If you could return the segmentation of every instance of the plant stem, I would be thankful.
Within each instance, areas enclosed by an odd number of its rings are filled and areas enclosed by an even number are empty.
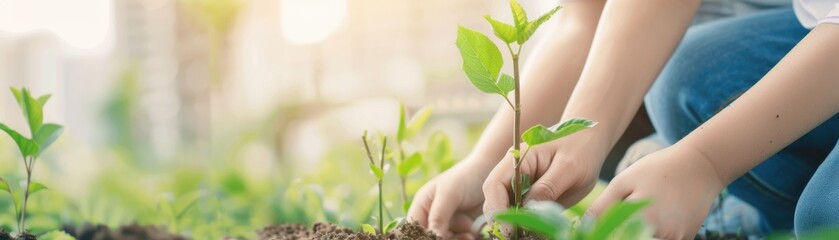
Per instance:
[[[408,198],[406,188],[406,177],[404,177],[400,175],[401,191],[402,202],[404,203],[408,201]],[[396,145],[398,145],[398,149],[400,157],[399,160],[399,164],[404,164],[405,159],[405,155],[403,149],[402,143],[400,142]]]
[[[375,163],[372,156],[367,140],[366,135],[366,131],[364,136],[362,136],[362,140],[370,163],[375,165]]]
[[[383,212],[383,195],[382,186],[383,181],[382,179],[378,179],[379,205],[379,217],[378,221],[380,230],[382,235],[384,235]],[[380,157],[380,170],[381,168],[384,172],[384,163],[385,153],[387,142],[386,137],[384,137],[382,141],[383,141],[382,150]]]
[[[521,114],[520,89],[519,58],[519,54],[514,54],[511,52],[513,62],[514,80],[514,102],[515,106],[514,111],[515,112],[513,124],[514,124],[514,128],[513,137],[514,135],[513,147],[516,152],[520,152],[521,138],[521,130],[520,126]],[[515,184],[513,184],[514,204],[515,208],[522,208],[522,182],[520,164],[522,160],[520,156],[515,158],[514,164],[514,173],[513,180]],[[514,230],[513,239],[516,240],[519,238],[521,232],[521,228],[515,227]],[[521,47],[520,45],[518,50],[520,53]]]
[[[24,197],[23,206],[21,210],[21,213],[19,225],[19,234],[23,234],[25,231],[25,224],[26,210],[28,201],[30,184],[31,182],[32,170],[34,166],[34,157],[30,157],[29,161],[25,161],[25,165],[27,172],[27,178],[26,185],[24,191]]]

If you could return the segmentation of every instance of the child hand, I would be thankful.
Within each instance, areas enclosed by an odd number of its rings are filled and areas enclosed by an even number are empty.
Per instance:
[[[417,193],[407,215],[408,221],[415,221],[431,230],[445,239],[453,238],[458,239],[473,239],[478,235],[472,231],[472,225],[477,217],[481,214],[481,206],[484,200],[481,190],[481,185],[487,174],[477,170],[483,167],[473,165],[472,161],[464,161],[426,183]]]
[[[625,199],[651,199],[653,203],[644,211],[644,218],[656,227],[656,237],[663,239],[693,239],[707,215],[714,200],[725,186],[718,176],[715,169],[703,154],[688,146],[680,146],[678,144],[649,155],[641,159],[614,178],[603,193],[590,207],[587,214],[596,217],[617,201]]]
[[[593,139],[598,139],[587,133],[579,133],[545,144],[536,146],[525,155],[520,167],[522,173],[530,175],[532,183],[530,190],[524,197],[523,201],[525,205],[530,200],[549,201],[556,201],[565,206],[570,206],[578,202],[586,196],[594,187],[606,152],[602,151],[604,144]],[[498,211],[506,209],[513,204],[510,200],[512,192],[511,181],[514,171],[514,157],[508,153],[503,160],[493,169],[483,186],[483,192],[486,199],[483,209],[485,214],[492,214]]]

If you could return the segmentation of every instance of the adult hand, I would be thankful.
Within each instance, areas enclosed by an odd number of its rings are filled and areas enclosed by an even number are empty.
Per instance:
[[[651,199],[653,203],[644,211],[644,216],[652,225],[656,226],[656,237],[663,239],[693,239],[707,215],[714,200],[725,186],[718,176],[716,171],[705,156],[691,147],[678,144],[649,155],[640,160],[615,177],[602,194],[590,207],[587,214],[596,217],[608,207],[617,201],[624,199]]]

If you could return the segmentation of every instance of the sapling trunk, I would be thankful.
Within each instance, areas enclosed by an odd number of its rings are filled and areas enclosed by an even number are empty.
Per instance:
[[[488,37],[481,33],[461,26],[458,30],[458,37],[456,43],[463,59],[463,70],[475,87],[486,93],[501,95],[506,101],[514,112],[513,123],[513,131],[512,154],[514,158],[514,172],[511,181],[513,196],[513,208],[518,209],[523,207],[523,197],[530,185],[529,175],[521,172],[520,166],[527,152],[521,154],[521,146],[523,142],[527,143],[528,148],[566,136],[572,133],[592,126],[597,123],[583,119],[572,119],[549,129],[541,125],[534,126],[523,133],[521,129],[521,114],[522,110],[521,95],[519,57],[524,44],[534,33],[539,26],[549,20],[561,7],[556,7],[532,21],[528,20],[526,13],[520,4],[515,0],[509,0],[514,22],[512,25],[498,21],[488,15],[484,16],[492,27],[495,35],[506,44],[513,62],[513,76],[501,73],[503,59],[500,50]],[[513,234],[513,239],[518,239],[523,233],[520,228],[516,227]],[[511,102],[508,94],[512,91],[515,98]],[[516,44],[516,51],[513,50],[512,44]]]
[[[512,56],[514,76],[514,117],[513,148],[515,152],[520,152],[521,138],[521,131],[520,127],[521,114],[520,91],[520,86],[518,54],[513,53],[511,48],[508,48]],[[522,160],[520,154],[514,154],[514,174],[513,181],[515,182],[513,192],[514,190],[514,206],[517,208],[521,208],[523,195],[522,186],[522,181],[520,165]],[[515,226],[513,239],[518,239],[521,229]],[[519,50],[520,52],[521,47],[520,45]]]

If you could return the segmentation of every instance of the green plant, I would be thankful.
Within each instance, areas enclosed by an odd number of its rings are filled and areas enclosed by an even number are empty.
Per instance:
[[[545,201],[529,203],[527,209],[510,209],[494,216],[495,220],[523,228],[554,240],[560,239],[581,240],[622,239],[650,239],[653,230],[642,220],[636,216],[650,201],[645,199],[640,201],[624,201],[616,203],[606,210],[602,216],[596,220],[586,219],[582,220],[576,219],[572,221],[565,217],[563,213],[564,209],[555,202]],[[504,239],[496,223],[489,231],[499,239]]]
[[[9,183],[0,177],[0,190],[4,190],[12,196],[16,215],[19,220],[18,225],[19,234],[26,232],[25,227],[27,205],[30,195],[47,188],[45,185],[32,181],[33,170],[37,157],[42,153],[59,137],[63,130],[61,125],[50,123],[43,124],[43,107],[50,98],[50,94],[44,95],[37,98],[33,97],[26,88],[20,89],[10,88],[29,126],[31,137],[28,138],[4,124],[0,122],[0,129],[7,133],[16,143],[22,156],[26,172],[26,178],[22,202],[22,208],[20,199]]]
[[[384,226],[384,207],[383,186],[382,188],[385,173],[387,170],[384,163],[386,158],[387,142],[387,137],[381,137],[382,148],[381,153],[379,156],[379,165],[377,166],[371,151],[367,132],[365,131],[362,137],[363,144],[369,161],[369,168],[376,178],[378,187],[378,226],[381,234],[385,234],[398,225],[401,219],[396,219]],[[375,235],[376,233],[375,229],[370,224],[362,224],[362,231]]]
[[[407,111],[404,104],[400,104],[400,115],[396,137],[397,141],[397,149],[396,160],[394,161],[400,181],[402,204],[402,210],[407,213],[409,207],[412,202],[407,193],[406,184],[408,176],[420,169],[423,161],[423,155],[418,152],[408,155],[404,152],[406,151],[404,146],[405,142],[412,138],[419,133],[431,115],[434,110],[430,107],[425,107],[421,109],[409,120],[407,120]]]
[[[556,7],[533,21],[529,21],[523,8],[517,1],[511,0],[510,3],[514,24],[512,25],[498,21],[488,15],[484,16],[493,29],[495,36],[504,42],[511,56],[513,65],[513,76],[500,72],[504,62],[499,49],[486,35],[462,26],[458,27],[456,44],[460,51],[463,61],[463,70],[474,86],[485,93],[498,94],[504,98],[514,113],[513,140],[513,146],[511,152],[514,157],[514,173],[511,184],[513,189],[513,208],[521,208],[523,197],[530,185],[530,177],[521,173],[520,166],[529,149],[537,145],[549,142],[596,125],[596,122],[580,118],[575,118],[549,128],[541,125],[534,126],[522,134],[520,127],[522,107],[520,100],[521,95],[519,61],[521,51],[524,45],[541,25],[551,18],[561,7]],[[529,146],[522,155],[521,146],[522,140]],[[513,239],[518,239],[519,231],[515,229]],[[511,102],[509,95],[510,91],[514,92],[514,98]],[[515,51],[512,45],[517,45]]]

